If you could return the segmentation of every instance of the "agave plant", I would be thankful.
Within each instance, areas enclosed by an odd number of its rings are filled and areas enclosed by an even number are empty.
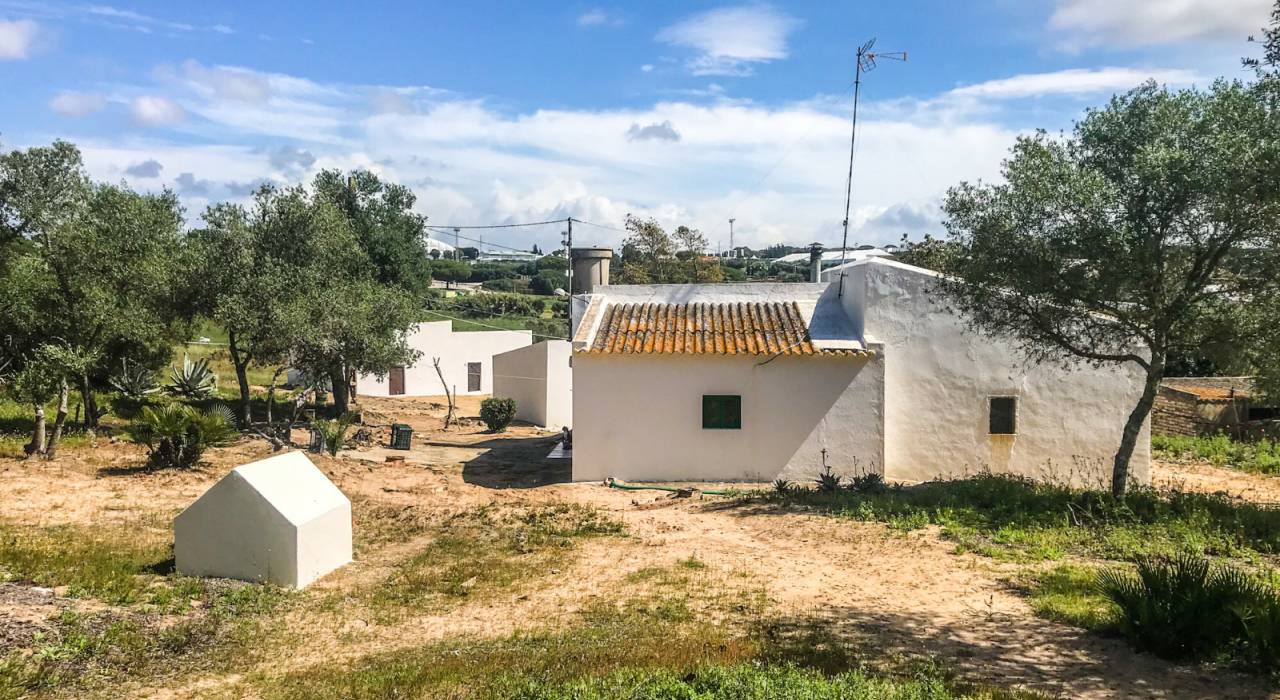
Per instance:
[[[795,487],[791,481],[787,479],[779,477],[772,483],[775,493],[784,494],[791,492]]]
[[[109,383],[122,395],[130,399],[141,401],[150,395],[159,391],[154,372],[144,367],[138,366],[131,368],[127,358],[121,358],[121,372],[109,379]]]
[[[193,400],[204,400],[212,397],[217,387],[217,375],[211,370],[207,359],[202,358],[193,362],[184,354],[182,369],[174,367],[171,374],[171,383],[168,389],[170,393]]]
[[[180,404],[171,404],[160,408],[145,407],[139,417],[129,426],[129,434],[134,441],[146,445],[152,466],[176,468],[189,468],[195,465],[207,449],[228,444],[236,434],[234,424],[228,420],[229,408],[220,404],[204,411]]]

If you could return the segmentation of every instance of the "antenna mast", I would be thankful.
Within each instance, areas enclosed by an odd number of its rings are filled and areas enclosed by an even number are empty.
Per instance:
[[[861,80],[863,72],[869,72],[876,67],[876,61],[881,58],[906,62],[907,52],[872,52],[876,39],[872,38],[856,50],[856,62],[850,152],[841,251],[841,266],[845,265],[847,253],[847,243],[851,202],[853,167],[856,142],[856,134]],[[839,296],[843,297],[844,279],[845,273],[841,269],[839,288]]]

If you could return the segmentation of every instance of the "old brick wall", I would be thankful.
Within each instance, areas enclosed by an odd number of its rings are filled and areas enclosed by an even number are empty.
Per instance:
[[[1195,397],[1167,387],[1161,387],[1154,404],[1152,415],[1152,433],[1194,436],[1200,434],[1201,426]]]

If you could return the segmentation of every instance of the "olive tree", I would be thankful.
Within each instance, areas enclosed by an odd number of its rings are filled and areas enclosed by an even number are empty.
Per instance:
[[[1145,375],[1142,390],[1127,419],[1113,459],[1112,492],[1119,497],[1126,492],[1131,454],[1151,409],[1171,354],[1186,352],[1204,341],[1204,321],[1230,314],[1266,296],[1261,287],[1280,277],[1273,255],[1280,243],[1280,94],[1271,80],[1252,83],[1218,81],[1207,90],[1171,91],[1150,83],[1113,98],[1106,107],[1089,111],[1070,133],[1055,138],[1043,132],[1018,139],[1003,167],[1002,184],[962,183],[948,191],[944,206],[949,243],[935,261],[945,275],[936,290],[978,330],[1014,338],[1030,361],[1135,365]],[[1249,276],[1236,274],[1231,260],[1250,259],[1265,266]]]

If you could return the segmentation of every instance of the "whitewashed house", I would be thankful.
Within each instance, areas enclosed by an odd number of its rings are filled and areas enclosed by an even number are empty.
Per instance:
[[[422,322],[411,329],[408,338],[409,347],[422,353],[415,363],[409,366],[392,368],[386,376],[362,374],[357,377],[356,387],[358,396],[443,396],[445,392],[433,360],[438,357],[445,384],[459,395],[491,394],[493,390],[493,355],[532,344],[532,333],[528,330],[453,332],[452,321]]]
[[[571,344],[563,340],[548,340],[493,356],[493,396],[514,399],[517,408],[516,418],[553,431],[572,425]]]
[[[604,285],[575,300],[573,351],[574,480],[600,480],[609,477],[635,481],[808,479],[828,464],[838,473],[879,472],[888,480],[915,481],[987,470],[1094,485],[1107,483],[1124,422],[1143,389],[1139,370],[1122,366],[1063,368],[1058,363],[1028,366],[1009,341],[974,333],[926,292],[936,273],[874,256],[845,266],[829,281],[802,284]],[[1132,461],[1132,475],[1140,484],[1149,482],[1148,426],[1144,428]]]

